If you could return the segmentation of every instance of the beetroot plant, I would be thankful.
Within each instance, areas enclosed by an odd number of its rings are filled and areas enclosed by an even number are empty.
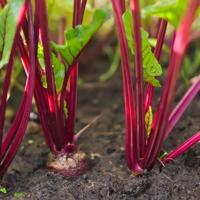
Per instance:
[[[65,40],[63,44],[57,44],[54,42],[50,42],[48,31],[48,18],[45,0],[34,0],[35,13],[34,16],[35,47],[37,56],[36,57],[36,73],[34,95],[45,137],[46,142],[52,153],[51,158],[48,163],[49,167],[60,171],[66,174],[73,175],[76,173],[80,173],[85,167],[85,153],[75,153],[75,144],[81,134],[76,134],[74,129],[75,123],[77,104],[77,91],[78,69],[79,63],[78,56],[94,34],[104,22],[106,18],[105,12],[101,10],[95,10],[91,24],[86,25],[82,25],[82,22],[87,1],[74,0],[73,21],[72,28],[70,28],[63,33]],[[19,52],[24,65],[25,70],[29,70],[29,58],[24,41],[21,36],[19,43]],[[25,22],[23,29],[25,40],[27,44],[31,43],[27,37],[27,26]]]
[[[199,0],[185,1],[180,0],[174,1],[160,1],[141,10],[139,0],[130,0],[130,9],[126,9],[126,4],[124,0],[120,1],[112,0],[112,4],[120,47],[122,67],[123,85],[125,108],[126,130],[126,157],[129,168],[136,174],[141,174],[145,170],[150,170],[158,160],[163,166],[173,160],[194,145],[200,140],[200,132],[198,132],[175,149],[165,155],[161,155],[161,149],[163,144],[182,115],[190,103],[200,90],[200,79],[198,78],[189,89],[178,104],[172,110],[172,106],[175,94],[176,84],[179,74],[182,60],[189,42],[193,22],[198,13],[199,4]],[[155,87],[161,87],[157,77],[162,74],[162,69],[159,63],[168,22],[175,26],[174,37],[171,48],[171,52],[167,69],[167,74],[158,105],[155,110],[155,115],[153,116],[152,107]],[[152,14],[159,17],[156,48],[153,51],[148,40],[148,33],[141,27],[141,18],[152,16]],[[131,65],[131,58],[134,58],[134,79],[132,80],[130,67]]]
[[[13,159],[19,147],[25,133],[26,127],[29,117],[31,107],[34,88],[35,72],[35,56],[36,58],[34,43],[34,29],[32,15],[32,11],[31,6],[29,1],[15,0],[10,0],[5,7],[5,1],[0,1],[1,6],[0,17],[0,70],[5,70],[5,75],[1,93],[0,104],[0,177],[2,178]],[[15,117],[8,130],[5,135],[5,123],[6,109],[10,91],[10,87],[12,74],[13,70],[13,63],[16,55],[20,33],[22,26],[26,19],[26,17],[28,21],[27,26],[27,37],[29,40],[29,47],[27,47],[27,52],[29,55],[27,62],[30,65],[26,72],[27,73],[27,77],[21,102],[18,109]]]

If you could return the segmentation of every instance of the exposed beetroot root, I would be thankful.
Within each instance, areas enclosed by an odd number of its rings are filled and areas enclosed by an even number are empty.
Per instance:
[[[47,163],[47,167],[52,170],[56,172],[60,173],[70,178],[74,178],[82,174],[87,170],[88,166],[86,156],[86,154],[80,151],[76,152],[65,155],[51,155]]]

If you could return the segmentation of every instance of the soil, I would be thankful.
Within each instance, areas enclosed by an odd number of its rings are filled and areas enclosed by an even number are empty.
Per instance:
[[[158,167],[138,177],[134,177],[127,167],[125,159],[124,142],[124,111],[120,72],[109,81],[102,84],[98,82],[98,76],[108,66],[103,60],[94,66],[83,66],[82,78],[87,82],[79,88],[78,105],[77,130],[79,130],[87,124],[96,116],[103,112],[103,116],[82,135],[77,146],[78,149],[86,153],[88,158],[89,168],[86,173],[74,179],[69,179],[62,175],[48,170],[46,164],[49,155],[49,151],[45,143],[41,130],[36,133],[27,133],[15,159],[5,177],[4,181],[8,183],[8,194],[0,194],[0,199],[5,200],[17,199],[32,200],[123,200],[136,199],[141,200],[145,199],[154,200],[176,200],[185,199],[196,200],[200,199],[200,146],[197,145],[174,161],[166,166],[160,171]],[[197,132],[200,128],[200,96],[198,96],[187,110],[181,120],[173,131],[169,138],[165,143],[165,149],[169,150],[174,148],[191,135]],[[176,102],[184,91],[184,86],[178,88]]]

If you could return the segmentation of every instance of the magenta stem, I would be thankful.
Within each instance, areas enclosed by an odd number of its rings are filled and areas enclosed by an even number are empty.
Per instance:
[[[68,117],[66,121],[67,135],[68,135],[67,140],[71,143],[73,143],[74,131],[75,127],[75,123],[77,107],[77,92],[78,74],[78,69],[79,63],[77,59],[76,61],[73,65],[68,83],[68,92],[69,92],[67,97],[68,113]],[[87,1],[85,0],[82,1],[82,2],[79,0],[75,0],[74,3],[73,23],[73,27],[77,26],[77,25],[82,23],[84,13]]]
[[[189,149],[194,145],[200,141],[200,132],[197,133],[183,143],[174,150],[170,152],[167,156],[163,158],[162,163],[165,164],[169,163],[169,162],[174,160],[176,158],[185,152]]]
[[[186,93],[181,100],[174,109],[169,118],[166,132],[165,133],[165,139],[166,139],[174,127],[185,111],[190,104],[191,102],[198,93],[200,90],[200,77],[189,89]]]
[[[81,1],[82,0],[74,0],[74,5],[73,18],[73,22],[72,23],[74,24],[72,24],[74,28],[77,24],[79,24],[80,15]]]
[[[80,15],[79,22],[81,23],[83,20],[85,10],[87,2],[87,0],[82,0],[81,7]]]
[[[112,4],[114,13],[115,20],[118,36],[120,47],[121,58],[122,66],[123,88],[124,96],[125,116],[126,122],[126,133],[125,137],[126,149],[126,156],[129,168],[134,171],[139,173],[143,170],[139,167],[137,156],[136,139],[136,135],[135,126],[136,128],[134,101],[133,84],[132,84],[130,68],[129,57],[129,53],[124,26],[123,23],[121,16],[121,10],[118,2],[114,0],[112,0]]]
[[[160,20],[158,33],[157,36],[157,41],[156,46],[154,50],[154,54],[158,61],[159,61],[161,56],[162,50],[163,45],[166,32],[167,26],[167,21],[163,20]],[[148,110],[150,105],[151,107],[152,105],[154,94],[154,87],[150,84],[152,83],[148,83],[147,85],[145,99],[145,114]]]
[[[40,114],[40,119],[42,127],[43,127],[45,136],[46,142],[50,149],[54,154],[57,154],[55,148],[55,142],[51,141],[55,139],[51,137],[52,133],[51,127],[51,121],[49,121],[50,112],[47,106],[49,106],[44,102],[47,102],[47,97],[46,92],[42,87],[41,77],[39,73],[37,68],[36,69],[35,92],[35,98],[38,110]],[[28,75],[29,65],[29,58],[24,45],[22,39],[20,39],[18,44],[20,56],[22,60],[23,65],[27,75]],[[37,49],[37,46],[34,48]],[[37,64],[38,66],[38,61]]]
[[[28,122],[30,110],[31,109],[33,93],[34,89],[35,71],[35,57],[34,38],[34,33],[32,17],[31,5],[29,3],[28,6],[28,10],[29,24],[29,28],[30,48],[30,68],[29,73],[27,77],[26,85],[25,87],[23,100],[25,98],[24,110],[21,117],[21,121],[19,126],[16,130],[16,136],[8,152],[5,156],[3,162],[0,167],[0,176],[2,177],[15,156],[16,152],[20,145],[22,140],[25,133],[26,127]],[[25,8],[27,8],[27,0],[24,5]],[[15,37],[16,42],[13,43],[17,45],[17,37]],[[23,18],[25,19],[25,14]],[[16,35],[20,36],[17,34],[16,34]]]
[[[48,94],[46,88],[44,88],[41,80],[42,74],[45,74],[43,69],[42,69],[38,60],[37,55],[36,57],[36,63],[37,67],[36,70],[35,91],[35,98],[38,110],[40,114],[40,118],[41,124],[43,128],[46,142],[49,147],[51,151],[55,155],[59,153],[59,151],[56,145],[57,145],[57,141],[55,129],[55,124],[52,124],[51,112],[50,108],[48,104]],[[28,54],[22,39],[20,36],[18,46],[23,65],[26,72],[26,75],[29,68],[29,64],[28,60],[29,60]],[[35,38],[35,42],[36,56],[37,54],[38,47],[39,33],[38,35],[39,29],[39,24],[38,13],[35,13],[35,17],[34,22],[35,22],[34,26]],[[27,27],[28,23],[26,20],[26,26],[23,27],[26,42],[29,46],[29,41]],[[39,8],[35,9],[39,11]],[[36,6],[38,6],[37,3]]]
[[[122,14],[125,12],[126,8],[126,1],[124,0],[120,0],[120,7]]]
[[[58,151],[64,148],[65,144],[64,137],[65,137],[64,128],[63,124],[61,123],[58,106],[58,97],[57,97],[55,84],[54,73],[52,67],[51,58],[51,54],[49,46],[48,31],[48,24],[46,12],[46,8],[45,1],[43,0],[36,0],[37,4],[39,20],[41,31],[41,37],[44,50],[44,58],[46,75],[47,83],[47,88],[49,107],[50,108],[52,123],[51,121],[53,128],[54,126],[54,136],[56,139],[56,145],[58,149]]]
[[[151,168],[155,161],[160,151],[161,146],[163,142],[167,124],[168,118],[170,113],[171,107],[174,97],[176,85],[176,81],[178,77],[179,72],[182,59],[187,45],[190,32],[191,25],[194,19],[195,14],[199,4],[198,0],[196,0],[188,3],[187,9],[185,14],[183,17],[180,25],[177,32],[172,50],[168,71],[167,78],[162,96],[159,104],[157,116],[157,120],[155,128],[150,135],[149,141],[147,147],[145,155],[143,162],[143,166],[146,168]]]
[[[3,8],[6,4],[8,2],[5,0],[0,0],[0,3]]]
[[[7,102],[7,96],[10,84],[11,76],[12,72],[13,56],[14,58],[15,49],[17,44],[17,40],[19,36],[21,26],[22,26],[25,16],[25,14],[27,10],[27,0],[22,7],[20,13],[20,18],[18,19],[17,28],[14,39],[13,45],[11,50],[10,57],[8,63],[8,64],[6,67],[6,75],[5,80],[3,86],[3,90],[0,105],[0,150],[2,146],[3,131],[5,119],[5,113]]]
[[[145,151],[146,143],[145,121],[144,100],[144,86],[143,73],[142,56],[142,52],[141,33],[140,29],[141,29],[140,8],[139,1],[137,0],[131,0],[131,7],[133,18],[134,23],[133,26],[134,44],[133,44],[135,48],[134,69],[134,73],[136,101],[136,128],[137,138],[136,136],[137,144],[137,149],[138,155],[141,159],[143,156]]]

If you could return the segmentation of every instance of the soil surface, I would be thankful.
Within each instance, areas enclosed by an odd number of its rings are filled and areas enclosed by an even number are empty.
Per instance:
[[[109,200],[136,199],[141,200],[145,199],[154,200],[176,200],[185,199],[196,200],[200,199],[200,146],[197,145],[173,162],[169,164],[160,171],[157,166],[151,171],[139,177],[134,177],[127,167],[125,159],[124,142],[124,111],[120,72],[109,81],[102,84],[98,82],[98,76],[108,65],[102,61],[94,66],[82,66],[87,73],[82,73],[82,77],[86,82],[83,86],[79,88],[78,104],[77,131],[86,125],[99,114],[103,113],[102,117],[85,132],[82,135],[77,146],[78,149],[85,152],[88,158],[89,168],[86,173],[75,179],[71,180],[62,175],[50,171],[45,167],[49,155],[49,151],[45,143],[41,130],[34,133],[27,132],[22,145],[16,157],[4,179],[8,184],[8,194],[0,194],[0,199],[5,200],[17,199],[36,200],[98,200],[102,199]],[[165,149],[169,150],[174,148],[191,135],[197,132],[200,128],[200,96],[198,96],[187,110],[181,120],[173,131],[169,138],[165,143]],[[178,87],[176,102],[183,93],[185,87]]]

